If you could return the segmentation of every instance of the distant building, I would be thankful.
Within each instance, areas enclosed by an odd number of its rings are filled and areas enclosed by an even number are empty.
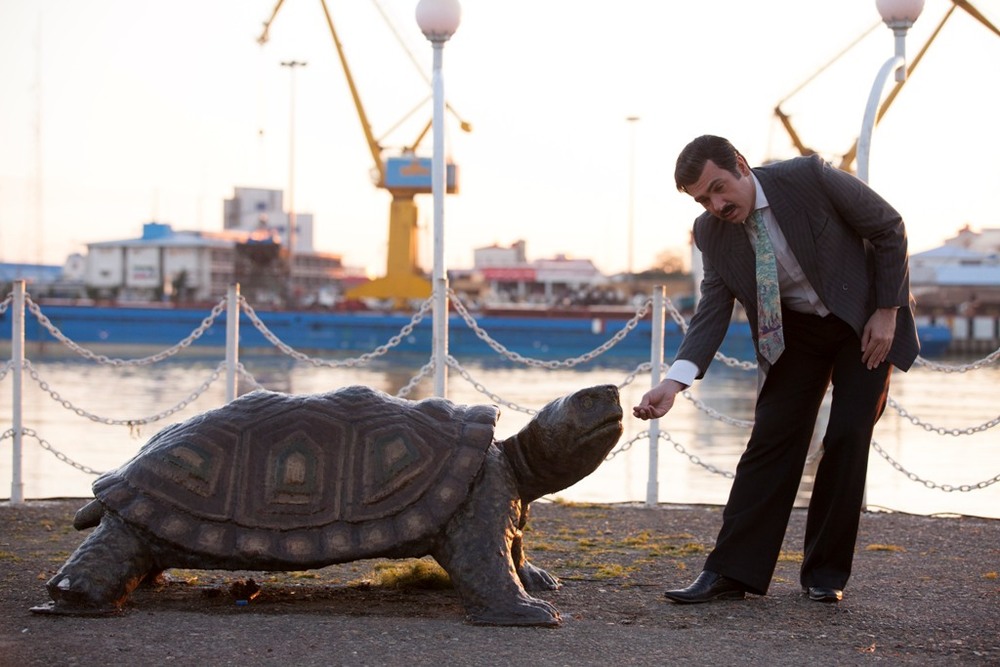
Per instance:
[[[609,280],[589,259],[573,259],[561,254],[551,258],[528,261],[526,255],[526,241],[519,240],[508,247],[493,245],[474,249],[474,264],[472,270],[460,270],[448,272],[457,292],[463,292],[485,305],[517,303],[559,305],[577,305],[585,303],[616,303],[621,301],[620,295],[606,293]]]
[[[966,315],[981,313],[1000,314],[1000,229],[988,229],[979,234],[965,227],[954,238],[947,240],[943,246],[910,257],[911,289],[916,299],[919,313],[955,313]]]
[[[523,265],[527,264],[526,253],[526,241],[518,240],[508,247],[503,247],[496,244],[489,246],[474,249],[474,268],[480,270],[492,267],[505,267]]]
[[[1000,228],[985,228],[978,232],[972,230],[970,225],[966,225],[957,232],[956,236],[945,241],[945,246],[960,248],[986,254],[1000,254]]]
[[[344,267],[340,255],[313,252],[312,214],[296,213],[295,253],[289,253],[287,247],[288,215],[282,211],[282,191],[253,188],[235,188],[234,198],[224,201],[224,229],[219,232],[174,230],[171,225],[158,222],[146,223],[140,238],[89,243],[83,282],[91,296],[126,301],[171,301],[197,302],[214,301],[225,295],[230,285],[239,281],[242,294],[255,304],[290,305],[333,305],[343,290],[344,284],[365,280],[361,270]]]
[[[27,292],[35,297],[77,298],[85,295],[84,285],[85,259],[82,255],[75,253],[70,255],[62,266],[57,265],[18,263],[0,263],[0,286],[5,294],[11,289],[14,281],[21,280],[25,281]]]
[[[169,224],[152,222],[144,224],[140,238],[87,243],[88,249],[84,282],[92,296],[123,301],[153,301],[174,299],[188,301],[209,301],[225,294],[234,277],[235,245],[246,237],[245,233],[212,233],[197,231],[174,231]]]
[[[0,283],[6,285],[18,280],[23,280],[29,285],[45,285],[53,283],[62,278],[63,268],[57,265],[30,264],[24,263],[0,263]]]
[[[279,243],[285,248],[289,248],[289,214],[283,210],[283,191],[259,188],[235,187],[233,198],[224,200],[223,211],[223,229],[229,231],[255,232],[264,228],[274,233]],[[311,213],[295,212],[294,253],[313,253],[313,217]]]

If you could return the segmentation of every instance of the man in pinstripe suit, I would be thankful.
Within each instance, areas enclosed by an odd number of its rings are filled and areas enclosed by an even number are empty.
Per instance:
[[[694,222],[694,239],[703,256],[704,272],[699,305],[665,380],[645,394],[633,414],[640,419],[662,418],[673,405],[676,394],[703,377],[728,328],[735,300],[743,306],[751,326],[761,375],[753,429],[738,466],[716,544],[698,578],[687,588],[666,591],[666,597],[678,603],[696,603],[725,598],[743,598],[746,593],[767,594],[801,476],[818,411],[829,384],[833,385],[831,412],[808,511],[800,584],[812,601],[839,602],[850,574],[864,491],[869,447],[873,429],[886,404],[892,366],[907,371],[920,351],[911,309],[906,232],[900,214],[858,178],[833,168],[817,156],[797,158],[753,169],[728,140],[706,134],[687,145],[676,160],[675,185],[707,210]],[[745,222],[759,208],[777,260],[784,348],[773,362],[762,356],[757,335],[758,303],[753,238]]]

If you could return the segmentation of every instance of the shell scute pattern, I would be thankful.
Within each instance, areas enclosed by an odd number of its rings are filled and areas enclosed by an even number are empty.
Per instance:
[[[305,397],[259,391],[163,431],[152,438],[128,464],[99,478],[94,485],[95,495],[112,510],[164,540],[213,558],[266,557],[303,565],[322,559],[352,560],[385,550],[390,545],[422,540],[434,534],[465,499],[493,438],[498,411],[494,406],[461,406],[437,399],[409,402],[365,387],[353,387]]]

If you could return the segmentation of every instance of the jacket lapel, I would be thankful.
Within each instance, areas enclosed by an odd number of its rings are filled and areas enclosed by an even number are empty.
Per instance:
[[[767,168],[753,170],[760,182],[776,220],[792,252],[810,283],[819,294],[823,293],[817,253],[813,235],[808,200],[811,194],[801,187],[776,187]]]
[[[703,248],[705,255],[712,259],[714,268],[727,285],[736,292],[735,296],[748,307],[756,304],[756,273],[754,252],[743,225],[723,221],[706,214],[705,219],[705,233],[702,237],[707,246]]]

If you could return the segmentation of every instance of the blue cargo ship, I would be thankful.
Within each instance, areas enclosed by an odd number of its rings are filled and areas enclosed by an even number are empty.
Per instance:
[[[65,337],[83,346],[94,344],[117,346],[170,346],[188,337],[211,313],[211,308],[180,308],[145,306],[93,306],[41,304],[40,310]],[[478,326],[505,349],[533,359],[558,360],[580,356],[600,347],[625,327],[634,313],[540,311],[534,314],[487,313],[474,315]],[[316,311],[255,311],[261,322],[285,344],[301,352],[366,353],[386,344],[413,320],[410,313]],[[498,354],[473,330],[462,316],[452,313],[449,318],[449,350],[452,355],[485,357]],[[649,360],[652,341],[652,322],[649,316],[638,321],[634,329],[601,355],[621,359]],[[722,353],[745,361],[754,359],[747,322],[734,320],[721,349]],[[432,318],[428,313],[394,349],[429,356],[432,350]],[[942,355],[951,340],[947,327],[921,327],[922,357]],[[274,347],[244,311],[240,317],[240,349],[246,351]],[[225,347],[226,315],[224,311],[193,345]],[[25,341],[37,343],[58,342],[31,312],[25,314]],[[671,360],[683,336],[680,327],[668,317],[664,333],[664,359]],[[10,310],[0,315],[0,340],[10,340]]]

